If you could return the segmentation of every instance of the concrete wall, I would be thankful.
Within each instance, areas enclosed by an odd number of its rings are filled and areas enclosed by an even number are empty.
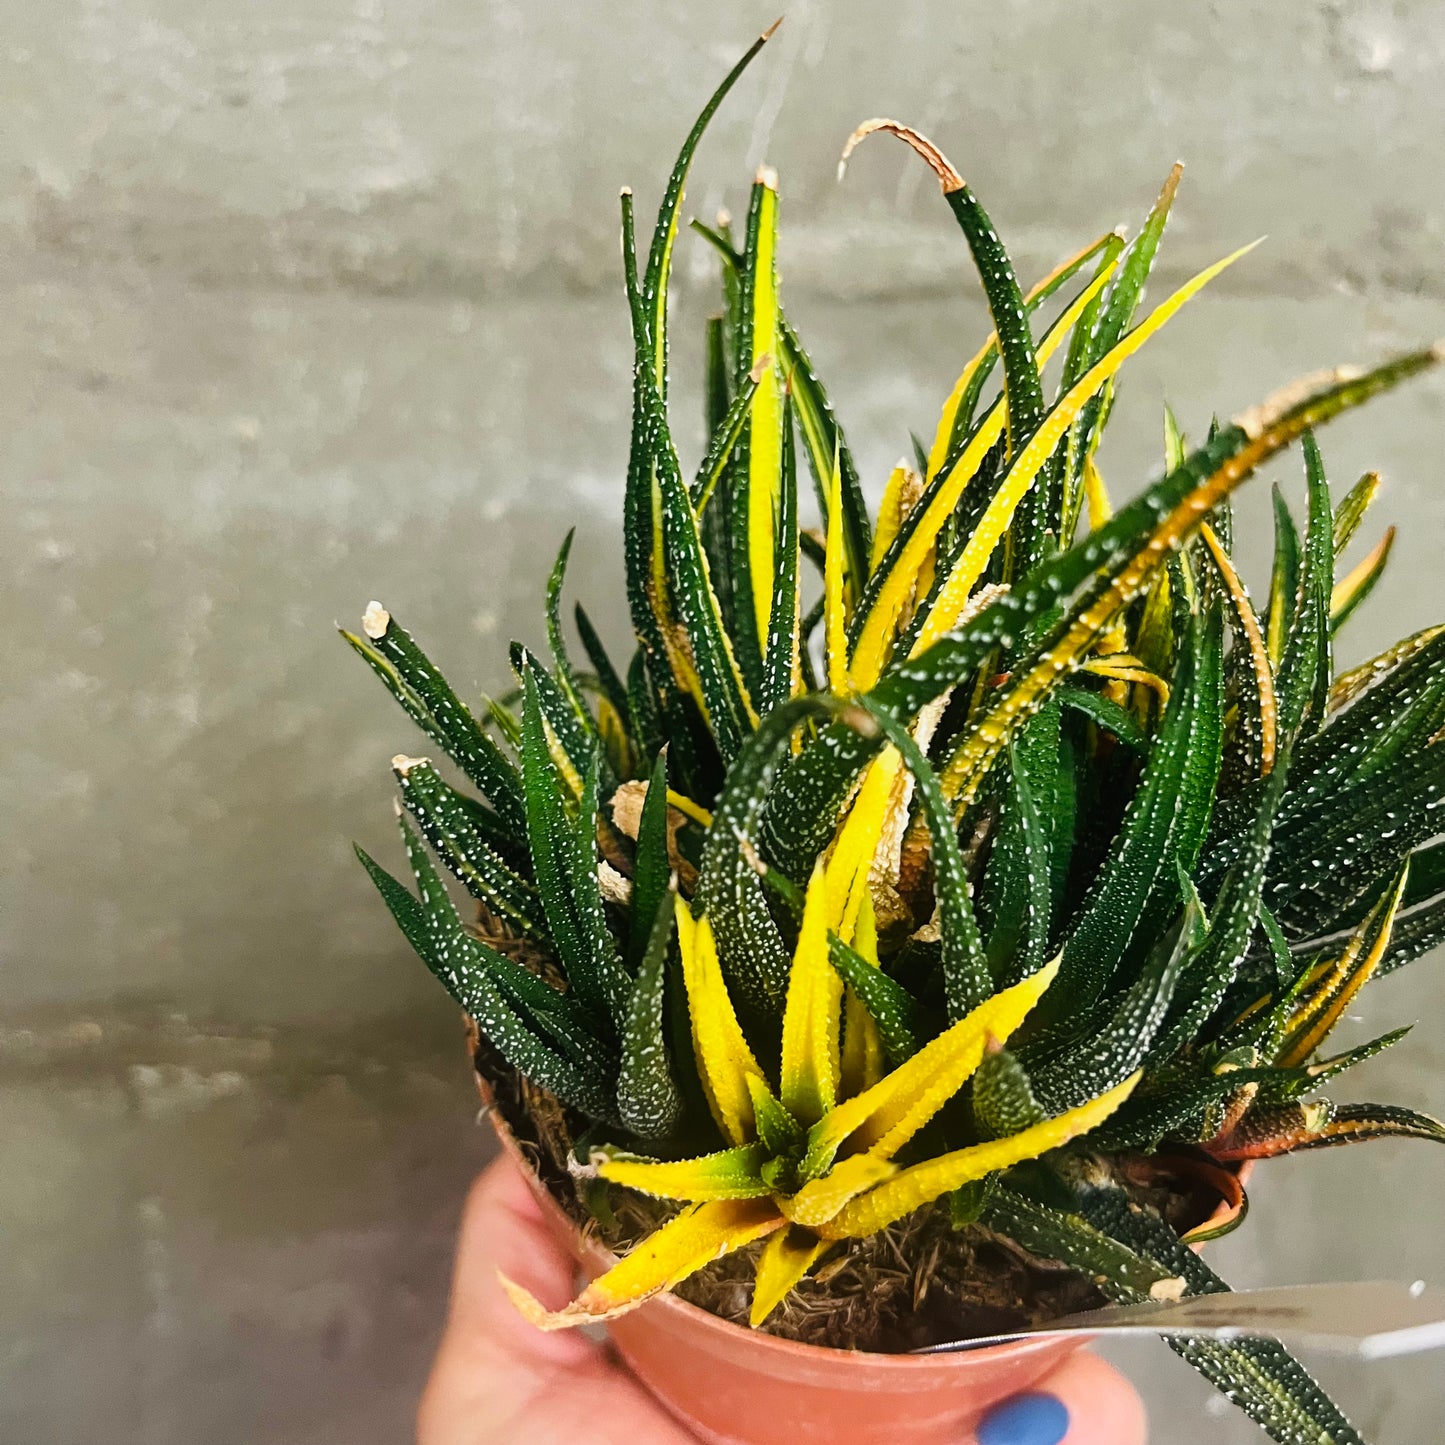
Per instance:
[[[468,688],[502,686],[507,638],[538,639],[541,564],[575,523],[573,586],[616,637],[624,626],[616,553],[629,368],[616,274],[616,188],[633,182],[645,209],[703,93],[773,10],[765,5],[521,4],[511,0],[252,0],[0,0],[0,280],[0,426],[8,624],[0,770],[0,1228],[8,1277],[0,1296],[0,1438],[22,1442],[379,1445],[402,1438],[440,1313],[453,1214],[483,1152],[452,1011],[395,936],[349,854],[350,838],[390,854],[387,759],[414,735],[330,629],[379,595]],[[1105,226],[1138,219],[1176,155],[1190,163],[1164,266],[1171,278],[1264,231],[1271,239],[1132,365],[1106,467],[1124,491],[1153,467],[1163,395],[1194,431],[1300,371],[1445,333],[1445,11],[1431,2],[1213,5],[796,1],[774,44],[730,101],[700,159],[692,209],[737,203],[764,157],[782,170],[787,291],[874,485],[935,408],[983,321],[960,243],[923,168],[879,140],[834,184],[840,141],[860,118],[890,112],[934,134],[973,182],[1030,274]],[[1270,1168],[1248,1234],[1217,1252],[1239,1282],[1445,1273],[1445,1158],[1423,1145],[1384,1145]],[[1341,481],[1379,464],[1390,482],[1380,518],[1402,526],[1392,573],[1344,650],[1351,657],[1439,616],[1445,389],[1432,379],[1331,431],[1325,453]],[[1360,1073],[1358,1090],[1445,1112],[1445,1046],[1429,1027],[1445,1005],[1439,961],[1425,961],[1370,996],[1358,1032],[1421,1017],[1419,1034]],[[1405,1364],[1326,1372],[1375,1438],[1390,1445],[1434,1442],[1442,1395]],[[1155,1401],[1159,1440],[1251,1441],[1162,1349],[1127,1356]],[[710,270],[700,244],[681,257],[681,331],[701,324]],[[1259,578],[1264,515],[1255,496],[1248,547]]]

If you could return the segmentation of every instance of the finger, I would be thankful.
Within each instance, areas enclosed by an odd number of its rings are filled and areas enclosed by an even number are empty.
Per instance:
[[[527,1327],[501,1289],[498,1276],[505,1275],[551,1308],[560,1308],[573,1296],[577,1265],[569,1252],[556,1239],[530,1186],[512,1160],[504,1155],[496,1160],[472,1186],[462,1217],[447,1328],[448,1342],[482,1345],[549,1364],[566,1363],[592,1353],[595,1347],[586,1337],[573,1331],[545,1334]]]
[[[557,1242],[528,1184],[509,1158],[497,1160],[474,1184],[463,1214],[448,1322],[417,1416],[420,1445],[569,1445],[581,1439],[592,1445],[687,1445],[690,1440],[600,1346],[576,1330],[549,1335],[532,1329],[516,1312],[497,1283],[500,1270],[549,1303],[561,1304],[572,1294],[575,1265],[569,1252]]]
[[[1085,1351],[1072,1355],[1060,1368],[1028,1392],[991,1409],[977,1427],[977,1445],[1145,1445],[1147,1424],[1144,1408],[1136,1390],[1122,1374],[1096,1356]]]

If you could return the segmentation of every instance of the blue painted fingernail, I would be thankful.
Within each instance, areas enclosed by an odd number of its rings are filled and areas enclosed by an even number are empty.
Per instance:
[[[1060,1445],[1069,1430],[1070,1414],[1063,1402],[1055,1396],[1042,1393],[1028,1393],[1013,1397],[988,1412],[977,1429],[978,1445]]]

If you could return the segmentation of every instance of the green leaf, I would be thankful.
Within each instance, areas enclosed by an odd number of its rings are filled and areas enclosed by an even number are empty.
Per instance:
[[[1010,750],[1007,769],[1003,771],[998,819],[984,879],[987,914],[993,925],[987,940],[986,954],[994,982],[1005,986],[1043,966],[1048,946],[1053,887],[1050,839],[1027,767],[1028,754],[1022,747]],[[1054,721],[1054,740],[1057,747],[1057,719],[1040,718],[1034,722]],[[1027,741],[1032,725],[1023,735]]]
[[[548,580],[546,592],[546,613],[548,642],[557,671],[557,683],[570,706],[583,734],[593,738],[598,738],[597,729],[583,697],[581,688],[569,657],[561,625],[560,601],[568,559],[575,534],[575,527],[568,531]]]
[[[629,961],[635,970],[640,967],[653,935],[657,911],[661,906],[671,910],[672,869],[669,854],[667,758],[665,752],[660,752],[654,765],[639,819],[630,912]]]
[[[884,1051],[895,1067],[914,1055],[921,1045],[917,1004],[908,991],[833,934],[829,938],[831,962],[841,977],[853,990],[877,1028]]]
[[[590,1011],[619,1023],[625,1016],[632,984],[616,955],[605,920],[596,873],[595,831],[596,821],[596,776],[594,764],[585,780],[579,818],[574,821],[564,808],[562,786],[547,742],[535,666],[525,663],[522,669],[524,695],[523,777],[527,809],[527,833],[539,893],[553,944],[571,989]],[[580,835],[586,832],[591,842],[584,843]]]
[[[1060,687],[1058,695],[1061,704],[1082,714],[1095,724],[1110,733],[1126,746],[1135,751],[1147,752],[1149,744],[1148,737],[1130,712],[1101,693],[1079,686]]]
[[[605,1080],[598,1073],[594,1062],[601,1051],[595,1047],[587,1061],[568,1061],[543,1042],[532,1025],[507,1002],[493,975],[508,962],[464,932],[413,834],[402,824],[408,854],[423,890],[421,902],[359,848],[355,850],[403,932],[422,959],[512,1067],[539,1086],[592,1117],[607,1120],[616,1114]],[[554,1029],[565,1016],[565,1001],[550,1019]]]
[[[769,581],[772,598],[769,626],[766,638],[758,709],[764,715],[791,697],[800,672],[801,635],[798,576],[799,564],[797,481],[791,403],[784,407],[779,511],[777,525],[776,571]]]
[[[857,468],[840,425],[815,370],[794,329],[784,316],[780,322],[785,370],[807,458],[826,525],[827,499],[835,456],[841,477],[842,517],[849,587],[853,597],[860,595],[867,577],[872,534]]]
[[[711,921],[725,978],[751,1007],[780,1020],[791,960],[766,901],[753,858],[767,850],[759,847],[759,825],[781,763],[790,755],[789,743],[794,729],[806,720],[834,714],[843,704],[826,696],[814,694],[792,700],[767,715],[735,759],[713,811],[714,820],[703,847],[697,896]]]
[[[1167,1033],[1153,1053],[1154,1061],[1162,1060],[1191,1043],[1222,1003],[1244,959],[1259,916],[1275,815],[1289,770],[1288,754],[1279,755],[1250,825],[1241,836],[1240,849],[1217,894],[1206,939],[1187,959]]]
[[[1392,771],[1340,792],[1276,828],[1266,900],[1288,932],[1297,938],[1315,937],[1346,925],[1364,898],[1377,890],[1413,848],[1438,834],[1445,811],[1445,749],[1437,746],[1398,759]]]
[[[479,833],[475,823],[476,811],[442,780],[430,763],[421,759],[397,759],[393,765],[404,804],[416,819],[429,844],[467,890],[521,935],[537,935],[545,926],[536,889],[508,865]]]
[[[1032,1070],[1033,1091],[1049,1115],[1064,1113],[1119,1085],[1140,1067],[1165,1020],[1177,986],[1192,953],[1198,948],[1197,931],[1202,911],[1192,899],[1172,937],[1167,935],[1154,947],[1140,975],[1106,1011],[1096,1011],[1078,1031],[1077,1043],[1054,1056],[1044,1068]]]
[[[684,189],[694,155],[706,129],[727,94],[776,29],[776,23],[759,37],[732,68],[710,98],[688,134],[675,163],[663,196],[640,290],[651,342],[655,381],[660,391],[665,385],[667,366],[667,342],[666,335],[668,283]]]
[[[1082,1216],[1040,1202],[1002,1183],[995,1188],[981,1216],[984,1223],[1032,1253],[1064,1263],[1080,1274],[1093,1278],[1115,1303],[1134,1303],[1149,1298],[1153,1286],[1172,1277],[1169,1270],[1090,1225]]]
[[[1330,603],[1333,586],[1333,520],[1328,485],[1318,448],[1310,431],[1302,436],[1308,483],[1308,519],[1294,614],[1279,669],[1280,732],[1287,739],[1293,739],[1297,732],[1308,738],[1324,724],[1332,675]]]
[[[1270,660],[1278,670],[1285,653],[1286,641],[1292,630],[1300,577],[1300,546],[1298,532],[1280,488],[1276,485],[1272,488],[1275,528],[1275,544],[1266,635]]]
[[[567,692],[521,643],[513,642],[510,649],[511,665],[519,680],[530,674],[544,724],[547,742],[571,802],[575,802],[580,790],[581,779],[596,748],[597,741],[590,729],[591,717],[587,714],[588,726],[584,725],[573,708]]]
[[[422,731],[447,752],[477,788],[481,789],[507,823],[520,828],[523,814],[520,782],[515,768],[485,733],[411,637],[384,610],[369,611],[364,638],[342,630],[341,636],[360,654]]]
[[[1175,1138],[1199,1143],[1201,1122],[1210,1106],[1228,1099],[1250,1084],[1277,1086],[1308,1081],[1305,1070],[1284,1070],[1269,1066],[1232,1068],[1214,1074],[1200,1067],[1176,1077],[1153,1076],[1147,1090],[1138,1090],[1094,1136],[1097,1147],[1110,1151],[1139,1150],[1152,1153],[1164,1139]]]
[[[1044,402],[1032,335],[1018,280],[1011,261],[988,215],[968,185],[958,178],[956,185],[945,179],[945,197],[971,250],[995,327],[1002,364],[1009,454],[1014,455],[1036,428],[1044,413]]]
[[[1142,782],[1129,805],[1121,831],[1093,886],[1064,946],[1059,980],[1039,1012],[1051,1022],[1088,1006],[1096,1000],[1123,958],[1161,873],[1167,868],[1173,885],[1172,860],[1186,797],[1195,797],[1188,784],[1205,736],[1217,727],[1219,681],[1217,652],[1211,648],[1207,664],[1197,648],[1184,651],[1174,678],[1169,705],[1152,745]]]
[[[982,1139],[995,1139],[1008,1137],[1042,1122],[1051,1113],[1037,1098],[1028,1074],[1018,1056],[1005,1047],[987,1052],[972,1079],[972,1102],[975,1125]]]
[[[1168,1344],[1281,1445],[1365,1445],[1364,1441],[1303,1367],[1282,1347],[1272,1341],[1248,1339],[1235,1343],[1171,1338]],[[1227,1292],[1229,1287],[1156,1216],[1132,1209],[1118,1190],[1108,1194],[1096,1193],[1085,1207],[1086,1218],[1186,1282],[1187,1295]]]
[[[683,1099],[672,1072],[666,1040],[665,994],[668,955],[675,915],[667,895],[660,906],[655,908],[653,925],[632,990],[622,1034],[621,1064],[617,1084],[618,1109],[623,1125],[642,1139],[660,1139],[672,1134],[683,1114]]]
[[[726,411],[712,430],[706,453],[698,469],[691,491],[695,511],[702,516],[729,464],[733,462],[735,450],[749,418],[751,407],[759,389],[759,379],[750,373],[743,380]],[[710,552],[709,556],[716,561],[719,555]]]

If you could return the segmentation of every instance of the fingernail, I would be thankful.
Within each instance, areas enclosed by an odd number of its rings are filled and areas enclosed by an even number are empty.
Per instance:
[[[1068,1432],[1070,1421],[1069,1413],[1063,1402],[1055,1396],[1043,1393],[1027,1393],[1012,1397],[987,1413],[977,1428],[978,1445],[1060,1445]]]

